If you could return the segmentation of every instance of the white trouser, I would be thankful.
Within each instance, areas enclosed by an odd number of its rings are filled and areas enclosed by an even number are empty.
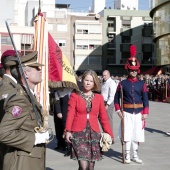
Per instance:
[[[133,113],[133,114],[126,112],[124,112],[124,141],[129,141],[144,142],[145,140],[144,135],[144,131],[142,118],[142,114],[140,113],[137,114]],[[119,129],[119,133],[118,135],[120,139],[121,137],[121,123]]]

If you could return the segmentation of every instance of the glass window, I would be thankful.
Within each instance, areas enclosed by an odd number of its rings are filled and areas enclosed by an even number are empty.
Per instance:
[[[59,47],[65,47],[66,45],[66,40],[59,40],[58,43]]]
[[[129,36],[122,36],[122,43],[131,43],[131,37]]]
[[[101,57],[99,57],[89,56],[89,65],[100,65],[101,63]]]
[[[9,36],[3,36],[2,34],[1,39],[1,44],[4,44],[11,45],[12,43]]]
[[[101,34],[102,30],[102,25],[100,24],[95,25],[93,24],[91,25],[90,23],[89,28],[89,34]]]

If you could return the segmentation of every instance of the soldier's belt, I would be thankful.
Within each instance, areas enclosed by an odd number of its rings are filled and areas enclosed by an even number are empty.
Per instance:
[[[143,108],[143,104],[123,104],[123,108],[132,108],[136,109],[139,108]]]

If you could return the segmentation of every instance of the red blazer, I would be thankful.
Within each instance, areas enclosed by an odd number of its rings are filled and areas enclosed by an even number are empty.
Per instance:
[[[70,95],[70,98],[68,104],[68,110],[65,129],[69,131],[76,132],[78,132],[84,130],[86,126],[87,121],[86,102],[80,95],[74,92]],[[110,125],[109,119],[104,105],[104,100],[102,95],[96,93],[95,92],[94,97],[92,100],[92,108],[90,113],[89,114],[89,119],[90,125],[93,130],[97,132],[100,132],[100,130],[98,122],[98,117],[101,119],[99,119],[104,132],[110,134],[110,135],[113,139],[114,136]]]

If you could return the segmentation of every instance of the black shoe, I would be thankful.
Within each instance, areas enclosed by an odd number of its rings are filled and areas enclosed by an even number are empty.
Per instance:
[[[70,156],[70,150],[67,150],[64,155],[64,157]]]
[[[63,148],[60,146],[58,146],[53,149],[58,150],[59,150]]]

